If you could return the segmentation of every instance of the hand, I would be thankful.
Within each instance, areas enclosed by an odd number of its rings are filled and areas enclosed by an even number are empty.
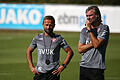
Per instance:
[[[35,67],[32,67],[31,70],[32,73],[34,74],[38,74],[40,73],[36,71]]]
[[[86,26],[89,31],[91,28],[91,24],[87,19],[86,22]]]
[[[52,74],[55,74],[53,75],[57,74],[58,77],[60,74],[64,69],[65,68],[61,65],[60,67],[52,72]]]

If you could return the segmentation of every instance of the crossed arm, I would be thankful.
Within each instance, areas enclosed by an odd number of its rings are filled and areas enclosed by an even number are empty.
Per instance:
[[[94,32],[89,32],[89,36],[90,36],[91,43],[87,44],[85,44],[79,43],[78,46],[78,51],[79,53],[83,53],[87,51],[92,48],[97,48],[103,44],[104,40],[100,38],[95,37],[93,33]],[[86,26],[89,31],[91,29],[94,28],[92,24],[91,26],[91,24],[87,19],[86,24]]]
[[[102,43],[103,45],[104,40],[103,40],[100,38],[96,38],[93,33],[94,32],[89,32],[91,43],[87,44],[85,44],[79,43],[78,46],[78,51],[79,53],[83,53],[87,51],[92,48],[98,48]]]

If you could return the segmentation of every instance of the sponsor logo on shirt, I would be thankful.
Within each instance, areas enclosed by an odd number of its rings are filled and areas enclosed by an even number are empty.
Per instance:
[[[48,54],[53,55],[54,53],[53,54],[54,49],[38,49],[39,54],[45,54],[50,55]]]

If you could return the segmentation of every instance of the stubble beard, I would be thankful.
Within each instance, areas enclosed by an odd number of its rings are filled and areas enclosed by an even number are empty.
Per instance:
[[[49,35],[53,34],[53,29],[47,30],[44,29],[45,32]]]

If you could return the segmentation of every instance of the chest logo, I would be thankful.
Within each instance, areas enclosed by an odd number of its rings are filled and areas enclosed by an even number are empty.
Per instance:
[[[97,31],[98,32],[102,29],[100,28],[98,28]]]
[[[56,42],[56,38],[52,38],[52,42]]]

